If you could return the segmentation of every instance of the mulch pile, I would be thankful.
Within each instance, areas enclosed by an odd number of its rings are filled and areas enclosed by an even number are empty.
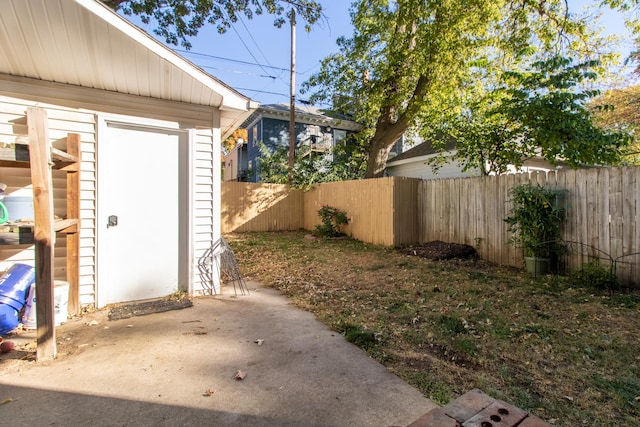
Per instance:
[[[434,260],[445,260],[457,258],[464,259],[475,258],[479,257],[474,247],[465,244],[449,243],[438,241],[432,241],[430,242],[404,247],[398,250],[400,252],[409,255],[417,256]]]

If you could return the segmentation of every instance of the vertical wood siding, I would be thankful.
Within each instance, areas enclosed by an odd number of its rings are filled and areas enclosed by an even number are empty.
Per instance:
[[[299,223],[290,219],[303,215],[303,228],[313,230],[320,221],[317,211],[325,204],[347,211],[350,222],[344,231],[358,240],[376,244],[400,246],[404,244],[437,240],[474,245],[483,259],[503,265],[523,267],[523,250],[509,243],[511,236],[504,220],[511,207],[509,189],[526,182],[561,190],[561,202],[567,210],[566,220],[563,224],[562,239],[572,243],[565,260],[567,272],[596,259],[607,265],[610,258],[616,261],[618,276],[626,285],[640,286],[640,166],[619,168],[597,168],[485,177],[427,180],[404,179],[391,177],[373,180],[353,181],[320,184],[304,194],[282,186],[270,186],[265,184],[223,183],[223,232],[295,230],[300,228]]]
[[[222,233],[257,231],[280,231],[304,229],[312,230],[321,222],[317,212],[322,206],[327,205],[346,211],[350,222],[344,229],[345,233],[363,241],[385,245],[400,245],[418,241],[416,198],[418,180],[405,178],[383,178],[376,180],[339,182],[321,184],[306,192],[290,189],[287,185],[222,182]]]
[[[476,247],[482,258],[499,264],[523,267],[522,249],[508,243],[511,236],[504,221],[511,207],[509,190],[517,185],[530,183],[561,190],[561,202],[567,210],[566,220],[563,224],[562,239],[576,244],[570,244],[566,258],[566,269],[570,271],[589,261],[598,260],[608,266],[610,259],[616,260],[618,278],[628,285],[640,286],[640,226],[640,167],[599,168],[553,172],[511,175],[492,177],[421,181],[418,187],[418,199],[420,242],[436,240],[468,244]]]
[[[316,186],[304,195],[304,229],[313,230],[315,226],[321,223],[318,212],[325,204],[345,211],[350,222],[344,229],[345,233],[359,240],[382,245],[394,245],[394,186],[395,178],[389,177],[379,179],[375,181],[367,180],[351,181],[328,183]]]
[[[222,183],[222,200],[221,227],[223,233],[235,231],[239,232],[254,231],[276,231],[297,230],[304,227],[303,208],[304,195],[302,191],[290,189],[287,185],[273,184],[247,183],[230,181]]]

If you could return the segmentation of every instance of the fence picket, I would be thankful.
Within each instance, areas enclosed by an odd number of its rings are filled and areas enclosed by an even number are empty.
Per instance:
[[[597,257],[606,260],[606,254],[616,257],[640,251],[640,166],[623,168],[597,168],[577,170],[471,178],[427,180],[401,186],[397,178],[329,183],[316,186],[310,191],[304,192],[270,184],[222,183],[222,233],[233,231],[294,230],[303,227],[311,231],[319,221],[317,210],[324,205],[330,205],[347,211],[352,221],[347,232],[357,239],[372,243],[390,245],[437,240],[474,245],[481,257],[489,261],[519,267],[523,265],[522,249],[508,243],[510,237],[504,219],[510,210],[509,190],[514,187],[528,182],[562,190],[567,214],[562,236],[566,240],[584,244],[568,253],[566,267],[572,270]],[[640,286],[640,255],[625,257],[621,262],[620,277],[632,286]],[[406,210],[418,208],[417,214],[408,214]]]

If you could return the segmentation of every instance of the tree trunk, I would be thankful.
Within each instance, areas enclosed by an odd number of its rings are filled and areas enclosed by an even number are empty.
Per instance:
[[[402,136],[406,131],[408,127],[407,123],[403,119],[392,124],[378,125],[376,132],[371,141],[368,148],[368,153],[367,164],[365,174],[365,179],[382,177],[390,151],[393,146]]]
[[[368,156],[365,174],[365,179],[382,177],[385,169],[387,158],[393,144],[389,145],[382,143],[374,145],[373,140],[368,150]]]

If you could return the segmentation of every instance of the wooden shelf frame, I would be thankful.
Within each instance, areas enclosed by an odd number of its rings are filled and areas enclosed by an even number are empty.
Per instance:
[[[68,309],[71,314],[79,312],[79,237],[80,195],[79,184],[80,134],[67,134],[67,152],[51,147],[48,132],[48,120],[46,110],[38,107],[27,108],[27,119],[29,144],[16,144],[11,147],[0,147],[0,166],[19,167],[30,168],[33,189],[34,219],[33,224],[11,224],[0,226],[0,244],[35,244],[37,339],[36,360],[52,360],[56,355],[54,297],[54,282],[53,273],[55,232],[66,233],[67,237],[66,258],[66,270],[69,287]],[[67,171],[67,219],[54,221],[53,204],[52,168]]]

